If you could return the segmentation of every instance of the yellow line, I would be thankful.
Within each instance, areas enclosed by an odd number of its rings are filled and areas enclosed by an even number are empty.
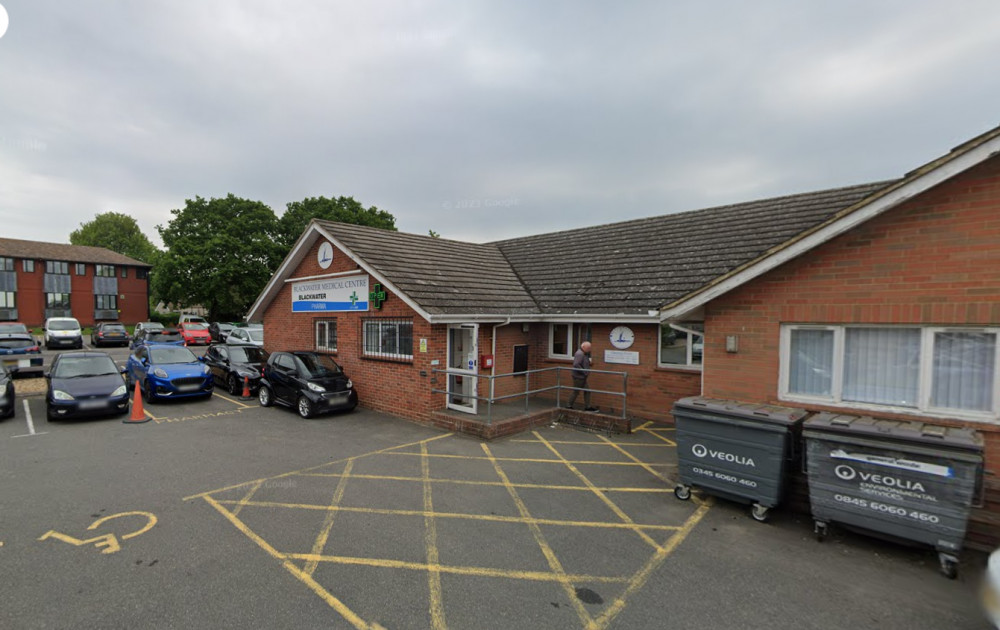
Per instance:
[[[143,405],[143,411],[146,416],[148,416],[157,423],[160,423],[164,421],[164,418],[155,416],[149,412],[148,411],[145,405]]]
[[[551,570],[556,575],[561,586],[585,627],[593,624],[593,619],[578,598],[574,587],[561,563],[548,543],[537,523],[529,523],[529,527]],[[481,447],[491,461],[498,476],[507,486],[507,490],[523,519],[528,519],[532,518],[525,504],[514,487],[487,445],[482,442]]]
[[[312,554],[321,554],[326,544],[337,514],[336,510],[329,510],[326,515],[322,526],[320,532],[315,541],[312,550]],[[338,484],[331,501],[331,507],[339,506],[343,496],[354,462],[354,458],[348,460],[345,466],[344,472]],[[304,568],[304,572],[308,575],[313,575],[319,563],[309,561]]]
[[[437,539],[436,524],[433,514],[432,485],[430,481],[429,461],[427,457],[427,444],[421,444],[421,470],[424,481],[423,486],[423,501],[425,530],[424,537],[428,569],[429,609],[431,620],[431,627],[437,630],[443,630],[447,628],[444,611],[441,583],[441,577]]]
[[[579,441],[565,440],[559,441],[553,440],[549,440],[549,444],[560,445],[600,446],[604,446],[604,443],[593,441]],[[667,448],[668,445],[648,443],[629,443],[628,446],[633,447]],[[538,440],[510,440],[514,443],[542,444]]]
[[[659,549],[640,571],[634,575],[621,595],[605,609],[589,628],[595,630],[607,628],[610,623],[625,607],[626,599],[638,592],[645,584],[650,576],[690,533],[693,529],[703,518],[712,505],[710,501],[698,508],[692,516],[688,518],[684,525],[663,547]]]
[[[226,518],[239,530],[266,552],[281,563],[283,567],[302,582],[342,616],[345,620],[355,628],[363,630],[368,630],[372,627],[337,598],[327,591],[310,576],[306,574],[238,519],[226,510],[210,496],[206,495],[202,497]]]
[[[510,570],[492,568],[437,565],[432,569],[444,574],[511,579],[530,581],[551,582],[563,580],[563,576],[551,572]],[[387,559],[365,558],[338,556],[320,556],[309,554],[290,553],[283,556],[287,559],[334,563],[335,564],[423,571],[431,570],[432,567],[424,563]],[[565,578],[574,583],[627,583],[630,578],[615,576],[600,576],[576,574],[566,574]]]
[[[265,480],[261,480],[254,484],[244,497],[236,504],[235,508],[232,512],[233,516],[237,516],[242,509],[244,507],[248,504],[252,496],[261,488]]]
[[[645,429],[644,431],[657,438],[669,445],[675,447],[677,446],[675,442],[666,438],[651,430]]]
[[[321,511],[325,510],[354,513],[400,516],[417,516],[424,517],[429,515],[439,519],[460,519],[521,524],[556,525],[571,527],[582,527],[633,530],[637,528],[645,530],[662,531],[671,531],[679,529],[679,526],[642,524],[617,522],[566,521],[562,520],[495,515],[438,512],[428,513],[421,510],[408,510],[319,505],[315,504],[298,504],[262,501],[248,501],[245,505],[259,507]],[[219,505],[232,505],[241,503],[234,500],[218,500]]]
[[[573,464],[586,465],[627,466],[638,466],[638,464],[631,462],[592,460],[576,460],[556,459],[534,458],[513,458],[497,457],[495,461],[506,462],[541,463],[562,464],[569,463]],[[447,454],[432,454],[428,457],[435,458],[444,458],[468,460],[488,460],[488,458],[482,457]],[[418,453],[399,452],[401,453],[386,453],[399,456],[421,456]],[[660,466],[667,466],[667,464],[652,464]]]
[[[624,522],[632,526],[636,525],[632,519],[602,492],[595,486],[591,483],[589,479],[578,470],[572,463],[567,460],[536,431],[535,430],[534,434],[547,445],[550,451],[562,460],[569,469],[590,488],[595,495],[599,498]],[[644,540],[655,549],[659,550],[661,546],[639,527],[634,527],[633,530]]]
[[[650,466],[640,460],[624,449],[618,444],[602,436],[596,436],[598,437],[627,457],[640,464],[649,472],[656,477],[669,484],[672,484],[673,482]]]
[[[333,461],[318,465],[269,477],[261,478],[208,491],[189,496],[182,499],[184,501],[204,497],[208,495],[226,491],[255,483],[259,481],[267,481],[296,475],[341,463],[349,459],[356,459],[389,452],[396,449],[427,443],[440,439],[451,437],[453,433],[449,433],[427,439],[386,448],[356,456]]]
[[[546,485],[542,484],[511,483],[516,488],[541,489],[568,491],[591,491],[585,486]],[[503,483],[499,482],[438,478],[433,478],[428,481],[434,483],[464,485],[505,487]],[[380,475],[354,474],[352,479],[384,480],[393,481],[420,482],[425,481],[419,477]],[[660,488],[624,487],[600,487],[601,491],[616,492],[661,493],[672,491]],[[323,477],[334,478],[341,476],[341,473],[303,473],[299,476]]]
[[[652,424],[652,422],[651,421],[647,421],[635,429],[636,432],[644,429]]]
[[[221,399],[238,405],[243,408],[249,408],[256,407],[253,405],[248,405],[242,402],[217,393],[213,394]]]

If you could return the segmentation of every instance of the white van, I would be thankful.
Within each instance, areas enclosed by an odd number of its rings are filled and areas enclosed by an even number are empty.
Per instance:
[[[70,317],[53,317],[45,320],[43,328],[43,343],[48,350],[54,347],[70,347],[79,349],[83,347],[83,340],[81,327],[77,319]]]
[[[204,317],[196,315],[188,314],[181,314],[178,321],[179,324],[188,323],[200,323],[208,325],[208,321]]]

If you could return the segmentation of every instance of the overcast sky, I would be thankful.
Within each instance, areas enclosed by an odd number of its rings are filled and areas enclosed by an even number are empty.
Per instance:
[[[127,212],[158,245],[156,229],[190,198],[235,195],[265,202],[280,216],[288,202],[314,196],[348,196],[392,213],[403,231],[481,242],[897,177],[1000,123],[1000,1],[743,0],[631,2],[535,1],[378,2],[258,0],[0,0],[10,21],[0,41],[0,236],[66,243],[71,231],[103,211]]]

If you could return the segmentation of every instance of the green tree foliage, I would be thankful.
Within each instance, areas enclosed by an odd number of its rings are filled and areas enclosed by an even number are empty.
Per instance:
[[[186,200],[185,208],[171,210],[173,217],[166,226],[156,226],[166,248],[153,275],[153,291],[160,300],[184,305],[201,305],[208,309],[210,320],[242,318],[264,287],[283,256],[283,250],[277,243],[278,221],[273,211],[265,203],[240,198],[230,194],[224,198]]]
[[[125,214],[113,212],[98,213],[93,220],[80,224],[80,228],[72,232],[69,237],[71,245],[102,247],[142,262],[155,265],[157,256],[160,252],[140,229],[134,218]]]
[[[374,206],[365,208],[352,197],[341,197],[336,198],[316,197],[308,198],[298,202],[288,202],[286,210],[279,220],[279,241],[285,253],[289,251],[313,218],[373,227],[396,231],[395,217],[387,211],[380,210]]]

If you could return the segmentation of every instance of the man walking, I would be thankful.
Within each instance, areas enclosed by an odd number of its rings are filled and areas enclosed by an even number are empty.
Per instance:
[[[597,408],[591,406],[591,393],[587,388],[587,382],[591,365],[590,352],[592,344],[588,341],[583,341],[574,355],[572,377],[574,389],[571,392],[568,402],[568,408],[572,409],[580,390],[583,390],[584,398],[585,411],[597,411]]]

